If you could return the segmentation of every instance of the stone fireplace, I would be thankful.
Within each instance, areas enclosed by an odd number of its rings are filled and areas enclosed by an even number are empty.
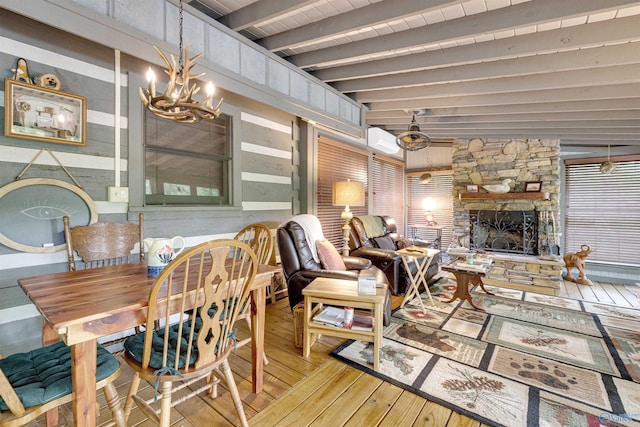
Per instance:
[[[459,139],[454,141],[452,153],[454,210],[453,217],[454,236],[467,247],[490,251],[496,264],[488,278],[523,286],[547,287],[557,289],[562,279],[562,261],[547,255],[543,249],[548,238],[544,233],[547,227],[539,226],[540,220],[550,216],[559,217],[560,149],[559,140],[526,139],[518,140],[486,139]],[[512,180],[508,194],[491,194],[482,189],[483,185],[498,184],[507,178]],[[541,182],[541,192],[525,192],[526,182]],[[479,193],[467,193],[468,184],[479,187]]]

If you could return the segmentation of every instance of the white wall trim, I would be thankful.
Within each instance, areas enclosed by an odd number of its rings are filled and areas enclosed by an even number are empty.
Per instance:
[[[241,120],[247,122],[281,132],[285,133],[288,135],[292,135],[292,125],[284,125],[268,119],[253,115],[249,113],[245,112],[241,112]]]
[[[73,167],[77,168],[114,171],[114,157],[96,156],[50,150],[66,168]],[[0,145],[0,158],[4,162],[11,162],[27,164],[32,161],[39,150],[29,148]],[[34,164],[59,166],[57,162],[49,155],[44,153],[35,160]],[[128,167],[128,161],[122,158],[120,162],[122,171],[127,171]]]
[[[245,181],[261,182],[268,183],[282,184],[291,185],[292,181],[291,177],[256,173],[242,172],[242,180]]]
[[[29,58],[37,58],[37,62],[50,66],[54,68],[66,70],[75,73],[81,70],[83,75],[113,84],[115,83],[113,70],[98,66],[91,63],[79,60],[24,43],[8,38],[0,36],[0,51],[10,55],[29,60]],[[124,88],[128,85],[128,76],[125,74],[121,74],[121,83]]]
[[[18,306],[0,310],[0,324],[4,324],[18,321],[34,317],[41,316],[34,304],[25,304],[27,305]]]
[[[242,204],[243,211],[254,211],[277,210],[292,210],[292,202],[259,202],[243,201]]]
[[[281,150],[259,145],[246,142],[241,142],[241,151],[248,152],[274,157],[290,160],[292,159],[292,153],[289,151]]]

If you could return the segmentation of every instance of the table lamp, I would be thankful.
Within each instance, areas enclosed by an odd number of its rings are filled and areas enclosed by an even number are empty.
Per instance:
[[[437,223],[434,219],[432,211],[434,210],[435,206],[435,200],[431,198],[425,198],[422,202],[423,209],[425,209],[425,221],[426,225],[432,226],[437,225]]]
[[[343,230],[343,245],[342,252],[344,256],[349,256],[349,248],[350,222],[353,217],[353,214],[350,209],[350,206],[362,206],[365,204],[364,183],[348,180],[344,182],[333,182],[332,204],[335,206],[345,206],[341,216],[345,223],[342,228]]]

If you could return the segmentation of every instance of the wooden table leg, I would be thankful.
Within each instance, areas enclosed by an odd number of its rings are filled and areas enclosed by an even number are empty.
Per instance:
[[[383,332],[383,303],[376,303],[374,306],[374,316],[375,314],[374,323],[374,342],[373,367],[375,371],[379,371],[380,348],[381,348]]]
[[[251,291],[251,321],[252,325],[251,329],[252,337],[252,377],[253,393],[259,393],[263,390],[264,372],[264,348],[265,316],[266,294],[265,287]]]
[[[71,347],[72,367],[73,403],[73,409],[75,426],[96,426],[96,371],[97,349],[97,341],[93,339],[76,344]]]
[[[42,342],[43,346],[53,344],[59,341],[59,337],[56,331],[52,329],[44,319],[42,319]],[[58,412],[58,408],[50,409],[46,414],[46,423],[47,427],[53,427],[58,425],[59,421]]]
[[[480,277],[474,273],[470,273],[459,271],[453,271],[457,283],[456,290],[454,294],[451,299],[444,303],[450,303],[458,299],[469,302],[470,305],[475,309],[481,311],[485,311],[478,307],[472,302],[472,298],[469,292],[469,286],[470,282],[481,281]]]

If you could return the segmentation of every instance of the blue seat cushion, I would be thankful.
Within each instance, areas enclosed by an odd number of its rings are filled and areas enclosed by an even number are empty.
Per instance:
[[[72,393],[71,364],[71,348],[62,342],[54,344],[25,353],[17,353],[0,360],[0,368],[12,386],[24,406],[29,407],[42,404]],[[96,377],[98,382],[114,373],[121,367],[116,358],[98,343],[97,356],[97,366]],[[8,410],[6,403],[0,397],[0,411]]]
[[[191,320],[186,320],[183,324],[182,336],[178,337],[178,332],[179,324],[171,325],[168,329],[162,328],[153,332],[150,361],[149,366],[155,369],[161,369],[163,366],[163,352],[165,331],[169,330],[168,351],[168,356],[169,364],[173,366],[173,361],[176,356],[176,352],[179,337],[180,346],[180,356],[178,368],[181,369],[187,366],[188,337],[190,332],[191,324]],[[145,334],[141,333],[127,339],[124,344],[125,351],[137,362],[142,363],[142,358],[144,347]],[[197,331],[202,327],[202,318],[196,317],[196,333],[194,336],[191,351],[191,357],[189,361],[189,366],[193,365],[197,360],[198,356],[198,350],[196,344]]]

